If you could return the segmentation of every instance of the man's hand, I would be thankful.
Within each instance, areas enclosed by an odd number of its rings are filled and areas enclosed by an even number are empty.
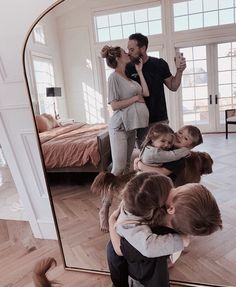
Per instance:
[[[185,57],[181,57],[180,63],[179,64],[179,68],[178,66],[177,71],[183,72],[185,70],[186,66],[186,61]]]

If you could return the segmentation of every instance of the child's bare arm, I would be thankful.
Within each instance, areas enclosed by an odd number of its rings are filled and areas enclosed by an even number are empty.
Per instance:
[[[184,147],[172,150],[166,151],[168,150],[163,150],[155,147],[149,146],[147,146],[144,150],[141,157],[143,163],[146,164],[157,164],[169,162],[176,161],[180,159],[189,155],[190,154],[190,150],[188,148]]]
[[[134,161],[134,170],[139,170],[145,172],[156,172],[161,174],[164,175],[168,176],[169,175],[173,172],[163,167],[160,167],[152,165],[147,165],[142,162],[139,158],[136,158]]]
[[[120,209],[116,209],[111,215],[109,219],[109,227],[110,237],[113,247],[115,251],[118,256],[122,256],[123,255],[120,248],[120,241],[121,237],[117,234],[115,226],[116,225],[116,221],[120,211]]]

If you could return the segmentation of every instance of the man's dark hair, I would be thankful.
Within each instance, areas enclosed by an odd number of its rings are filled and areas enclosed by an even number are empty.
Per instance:
[[[147,50],[148,46],[148,38],[142,34],[140,33],[133,33],[135,34],[131,34],[129,37],[129,40],[136,40],[137,42],[138,47],[140,48],[144,46],[145,46]]]

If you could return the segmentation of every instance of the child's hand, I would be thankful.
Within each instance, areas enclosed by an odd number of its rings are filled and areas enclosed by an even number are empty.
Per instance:
[[[133,166],[134,170],[139,170],[139,168],[138,164],[140,160],[139,158],[135,158],[134,161]]]
[[[190,243],[190,235],[181,235],[181,239],[182,237],[184,247],[188,247]]]

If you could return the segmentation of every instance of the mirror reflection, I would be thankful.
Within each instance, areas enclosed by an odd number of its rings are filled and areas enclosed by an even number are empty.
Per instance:
[[[110,235],[101,231],[98,214],[101,206],[100,196],[91,192],[90,187],[99,171],[111,170],[111,151],[107,125],[112,113],[108,105],[107,80],[112,71],[100,55],[100,51],[105,44],[114,46],[118,45],[127,51],[127,37],[134,32],[134,27],[150,38],[149,55],[164,58],[167,53],[162,36],[162,27],[160,3],[143,1],[138,4],[134,1],[99,1],[67,0],[58,5],[39,21],[32,32],[27,43],[25,62],[32,103],[49,184],[65,260],[67,267],[104,272],[108,272],[105,248]],[[235,151],[235,135],[226,142],[223,134],[203,135],[204,143],[195,150],[209,153],[214,160],[213,173],[202,178],[202,182],[214,193],[222,213],[224,229],[209,236],[193,238],[190,245],[170,270],[170,279],[175,280],[220,285],[236,285],[234,273],[236,262],[234,254],[236,243],[234,217],[235,188],[232,174],[235,167],[232,157]],[[188,123],[201,124],[207,132],[206,124],[210,125],[211,118],[206,111],[207,98],[208,94],[207,89],[212,83],[208,76],[207,65],[208,46],[203,43],[194,48],[191,41],[182,48],[187,60],[187,65],[181,89],[183,96],[183,118]],[[217,45],[209,48],[218,49],[222,66],[228,50],[235,46],[235,41]],[[198,101],[199,112],[192,105],[191,93],[200,93],[203,97]],[[233,88],[233,83],[220,83],[219,87],[223,96],[226,89]],[[118,206],[120,200],[118,196],[113,201],[110,213]],[[219,113],[219,125],[223,120],[224,108]],[[229,173],[225,173],[226,166],[230,166]],[[219,103],[226,108],[225,101]],[[145,16],[148,10],[149,19]],[[193,83],[195,75],[198,79]],[[176,14],[178,7],[174,6]],[[235,59],[231,56],[232,64]],[[149,29],[145,29],[147,22]],[[122,18],[122,24],[118,21]]]

